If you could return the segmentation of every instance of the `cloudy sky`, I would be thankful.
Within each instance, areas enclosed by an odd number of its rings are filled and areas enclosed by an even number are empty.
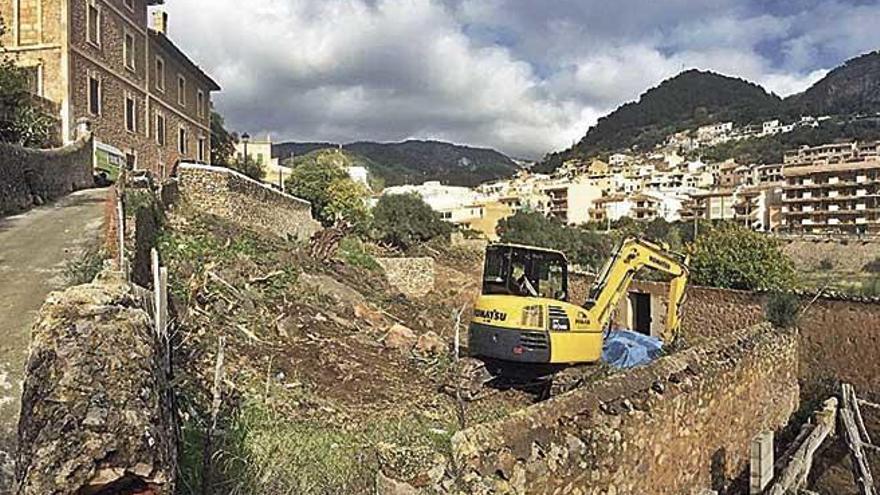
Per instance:
[[[685,68],[708,69],[752,80],[783,96],[802,90],[848,58],[880,47],[880,0],[226,0],[169,0],[170,36],[224,87],[214,101],[232,129],[272,133],[274,140],[395,141],[410,138],[435,139],[493,147],[514,156],[534,158],[571,145],[597,118]]]

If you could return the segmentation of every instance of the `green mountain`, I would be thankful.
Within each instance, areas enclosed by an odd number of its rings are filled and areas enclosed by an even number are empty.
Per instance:
[[[807,114],[813,115],[872,114],[880,112],[880,51],[874,51],[849,60],[839,67],[833,70],[803,93],[789,97],[785,102],[790,114],[797,115]]]
[[[745,80],[697,70],[687,70],[642,94],[638,101],[626,103],[608,115],[601,118],[574,147],[560,153],[551,154],[539,165],[538,170],[547,171],[553,170],[564,160],[578,156],[591,156],[599,153],[632,148],[649,149],[660,143],[671,133],[719,121],[731,121],[741,124],[776,115],[783,104],[781,99],[758,86]]]
[[[783,150],[796,146],[819,144],[837,139],[880,139],[880,121],[875,115],[880,112],[880,52],[873,52],[852,59],[830,72],[805,92],[782,99],[755,84],[744,80],[696,70],[688,70],[643,93],[638,101],[624,104],[591,127],[581,141],[568,150],[549,154],[535,167],[536,171],[551,172],[569,158],[583,157],[632,148],[649,149],[664,140],[669,134],[711,123],[732,121],[738,124],[757,123],[770,118],[796,119],[803,115],[831,115],[835,117],[817,129],[808,128],[756,140],[725,144],[710,150],[700,150],[709,159],[734,158],[767,162],[781,159]]]
[[[470,147],[435,141],[421,141],[412,140],[399,143],[358,142],[342,145],[341,149],[355,160],[365,165],[375,177],[380,178],[387,186],[436,180],[452,185],[474,186],[483,182],[512,175],[519,167],[512,159],[501,153],[491,149]],[[319,150],[340,148],[338,144],[326,143],[300,143],[290,142],[273,145],[273,156],[283,159],[288,158],[293,154],[299,156]]]

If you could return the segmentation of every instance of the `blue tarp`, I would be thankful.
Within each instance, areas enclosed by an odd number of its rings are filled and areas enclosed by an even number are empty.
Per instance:
[[[605,363],[618,368],[630,368],[647,364],[661,355],[663,342],[658,338],[649,336],[628,330],[612,330],[606,336],[604,341],[602,358]]]

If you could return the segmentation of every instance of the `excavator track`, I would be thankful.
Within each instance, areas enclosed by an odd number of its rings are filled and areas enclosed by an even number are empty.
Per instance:
[[[524,366],[496,361],[465,357],[458,362],[453,384],[446,384],[443,388],[447,393],[467,402],[476,401],[503,390],[514,389],[530,394],[538,401],[557,396],[580,387],[585,384],[607,375],[609,367],[599,364],[564,367],[560,366]]]

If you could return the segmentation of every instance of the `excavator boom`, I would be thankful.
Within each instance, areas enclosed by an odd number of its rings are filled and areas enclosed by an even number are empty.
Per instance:
[[[606,263],[593,285],[584,307],[591,312],[594,320],[600,327],[605,328],[610,320],[612,312],[627,292],[637,272],[643,268],[651,268],[671,275],[665,330],[661,338],[669,344],[676,339],[680,329],[681,309],[683,304],[688,275],[688,258],[674,254],[667,247],[643,239],[628,238],[619,245],[614,254]]]

